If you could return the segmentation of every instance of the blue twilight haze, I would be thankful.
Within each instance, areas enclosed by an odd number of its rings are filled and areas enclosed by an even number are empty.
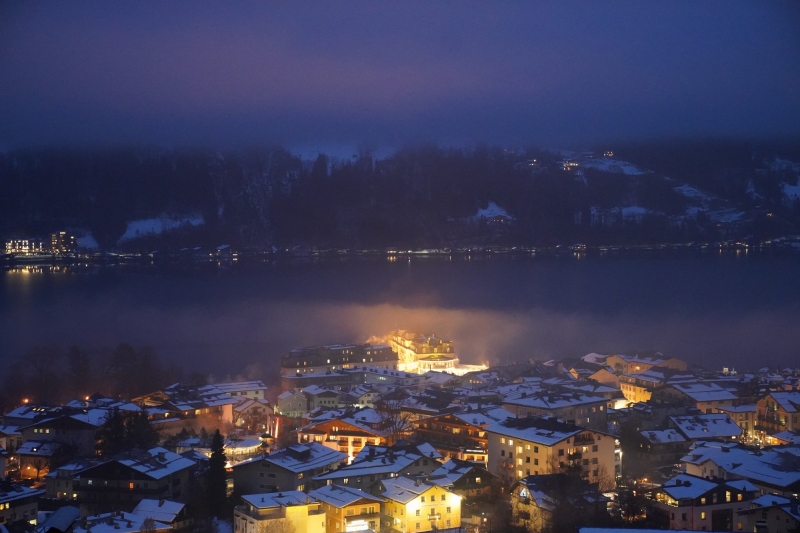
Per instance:
[[[800,134],[800,5],[796,2],[689,1],[541,2],[244,2],[240,3],[162,2],[77,2],[47,3],[11,1],[0,4],[0,147],[10,148],[53,143],[233,144],[254,142],[395,144],[413,141],[460,142],[583,142],[673,137],[729,136],[770,138]]]

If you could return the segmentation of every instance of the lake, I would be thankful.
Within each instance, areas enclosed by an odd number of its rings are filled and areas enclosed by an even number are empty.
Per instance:
[[[651,350],[713,367],[800,366],[800,254],[789,252],[756,252],[734,251],[573,256],[413,258],[287,260],[218,264],[86,266],[40,271],[21,269],[0,271],[0,347],[5,361],[18,358],[35,344],[79,345],[93,349],[111,348],[122,341],[154,347],[164,357],[188,369],[211,372],[215,379],[258,377],[278,371],[278,358],[290,349],[315,344],[361,342],[397,327],[434,333],[454,340],[463,363],[498,362],[641,350]]]

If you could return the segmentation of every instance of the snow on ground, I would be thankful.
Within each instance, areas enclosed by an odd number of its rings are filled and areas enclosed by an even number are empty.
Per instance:
[[[661,214],[657,212],[643,207],[637,206],[628,206],[626,207],[622,207],[620,208],[623,218],[634,218],[647,215],[656,214]]]
[[[232,533],[233,529],[231,523],[227,521],[222,519],[214,518],[214,530],[218,533]]]
[[[134,221],[129,223],[126,231],[119,240],[119,242],[133,239],[147,235],[155,235],[187,225],[196,226],[204,224],[204,220],[202,216],[169,217],[165,215],[161,217]]]
[[[78,248],[90,250],[95,250],[99,248],[99,245],[92,235],[92,234],[88,232],[82,236],[76,237],[76,244]]]
[[[783,183],[782,187],[784,195],[791,199],[800,199],[800,179],[797,185],[790,185],[787,183]]]
[[[708,214],[708,218],[713,221],[718,222],[727,222],[727,223],[739,221],[743,217],[745,213],[736,209],[728,209],[724,210],[710,212]]]
[[[603,171],[613,173],[620,173],[628,175],[641,175],[648,172],[642,170],[627,162],[604,157],[600,158],[589,159],[581,163],[581,165],[587,168],[592,168]]]
[[[482,217],[491,218],[497,216],[503,216],[508,218],[512,218],[505,209],[501,208],[494,202],[490,201],[487,207],[483,209],[479,209],[476,214],[474,218],[479,219]]]
[[[688,198],[693,198],[705,201],[711,200],[711,197],[707,194],[687,184],[685,184],[677,187],[673,187],[673,190],[682,194]]]

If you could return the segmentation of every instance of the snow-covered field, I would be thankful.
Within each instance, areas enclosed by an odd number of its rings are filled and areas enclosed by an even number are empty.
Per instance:
[[[785,196],[792,200],[796,199],[800,199],[800,180],[797,185],[789,185],[787,182],[782,185],[783,192]]]
[[[648,173],[627,162],[604,157],[600,158],[589,159],[581,163],[582,167],[591,168],[612,173],[622,173],[628,175],[640,175]]]
[[[499,206],[494,202],[490,201],[487,207],[483,209],[479,209],[474,217],[475,219],[479,219],[482,217],[491,218],[497,216],[502,216],[512,218],[506,210]]]
[[[184,226],[198,226],[204,224],[204,220],[202,216],[193,216],[171,217],[165,215],[160,217],[133,221],[128,224],[126,231],[118,241],[121,242],[148,235],[155,235]]]

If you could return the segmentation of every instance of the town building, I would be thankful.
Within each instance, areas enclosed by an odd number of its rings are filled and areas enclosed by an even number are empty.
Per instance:
[[[383,498],[355,488],[342,485],[331,484],[309,492],[309,496],[321,502],[326,515],[326,533],[369,531],[380,533],[381,529],[381,506],[386,502]]]
[[[488,439],[484,428],[512,415],[504,409],[494,409],[486,411],[469,410],[464,412],[457,412],[419,419],[413,422],[419,442],[428,442],[445,458],[453,458],[471,461],[480,461],[485,464],[488,458]]]
[[[723,441],[739,440],[742,435],[742,430],[726,413],[716,413],[714,414],[705,414],[682,416],[674,416],[670,417],[670,426],[673,427],[689,441],[704,440],[708,440],[713,439]]]
[[[757,437],[756,424],[757,426],[757,404],[742,404],[731,406],[719,406],[718,411],[726,414],[739,426],[742,431],[741,442],[750,443],[755,442]]]
[[[250,494],[275,491],[301,491],[313,489],[325,484],[315,481],[315,477],[337,469],[346,459],[346,455],[315,442],[299,444],[258,457],[243,461],[232,466],[234,490],[241,494]]]
[[[278,397],[275,412],[280,415],[295,419],[301,419],[305,413],[309,411],[308,406],[308,399],[302,390],[296,389],[283,392]]]
[[[50,235],[50,251],[55,254],[68,254],[73,253],[77,250],[75,236],[64,231],[54,233]]]
[[[746,480],[707,479],[687,474],[679,474],[648,494],[653,512],[661,515],[669,525],[669,529],[720,531],[743,531],[743,525],[736,512],[750,508],[750,502],[759,495],[758,489]]]
[[[599,483],[603,491],[614,489],[616,476],[620,476],[621,460],[614,437],[604,433],[579,427],[553,418],[539,417],[513,418],[487,426],[489,458],[488,469],[507,484],[531,475],[558,473],[571,469],[580,470],[581,476],[593,483]]]
[[[235,398],[242,397],[253,400],[265,400],[267,388],[262,381],[242,381],[240,382],[235,382],[215,383],[214,386],[219,390]]]
[[[479,463],[457,459],[450,459],[428,476],[427,480],[445,488],[461,496],[466,501],[473,500],[482,496],[490,497],[498,485],[499,479]]]
[[[689,451],[691,443],[686,437],[674,429],[668,429],[666,430],[651,430],[641,431],[638,444],[638,448],[632,448],[636,450],[630,460],[640,459],[652,466],[675,464]]]
[[[693,405],[702,413],[717,413],[721,408],[733,406],[738,399],[734,393],[714,383],[685,382],[687,383],[675,383],[666,385],[653,391],[652,400],[657,403],[673,403]]]
[[[147,530],[150,533],[166,533],[171,532],[172,528],[170,525],[157,521],[148,521],[146,517],[129,512],[119,511],[113,511],[106,513],[93,515],[76,521],[72,528],[72,533],[139,533]]]
[[[7,254],[24,256],[41,254],[45,253],[44,243],[40,240],[34,239],[14,239],[12,240],[7,240],[5,244],[5,253]]]
[[[243,504],[236,506],[234,510],[233,529],[234,533],[262,533],[272,531],[290,531],[294,533],[326,533],[325,521],[326,515],[321,503],[301,491],[292,490],[290,491],[263,493],[245,495],[241,497]]]
[[[23,441],[53,442],[61,444],[68,448],[71,454],[90,457],[96,455],[97,433],[98,429],[105,423],[109,414],[108,410],[102,409],[92,409],[85,413],[59,416],[42,420],[20,429]]]
[[[740,523],[742,531],[758,533],[793,533],[800,530],[800,501],[793,497],[789,498],[772,494],[766,494],[751,501],[751,507],[737,512],[737,527]]]
[[[608,400],[602,397],[593,395],[586,395],[579,392],[548,392],[544,391],[530,396],[524,393],[519,398],[503,400],[502,408],[519,417],[536,416],[547,416],[561,419],[571,424],[601,431],[607,430],[607,408]]]
[[[607,513],[606,508],[608,499],[599,492],[597,484],[563,474],[548,474],[527,476],[515,482],[511,487],[510,498],[512,514],[511,521],[513,525],[537,532],[550,531],[557,527],[553,519],[554,512],[558,506],[567,507],[575,514],[586,520],[595,520],[602,515]]]
[[[152,422],[163,435],[171,435],[179,433],[184,429],[199,432],[203,428],[210,432],[219,429],[225,432],[233,425],[233,405],[238,402],[229,395],[213,385],[193,386],[176,383],[162,390],[133,399],[136,404],[146,409]]]
[[[404,476],[382,479],[371,488],[372,493],[384,498],[385,502],[381,507],[381,530],[386,531],[393,531],[404,533],[435,531],[461,527],[461,496],[421,478],[402,475]]]
[[[14,483],[6,479],[0,480],[0,526],[4,526],[13,524],[17,522],[26,522],[32,525],[37,524],[39,498],[44,494],[44,490],[35,489]]]
[[[315,480],[329,484],[333,483],[359,489],[366,490],[379,480],[397,477],[402,475],[425,476],[430,474],[441,466],[441,457],[430,444],[410,445],[402,445],[398,444],[390,447],[366,446],[356,457],[351,464],[330,472],[316,476]]]
[[[386,436],[385,423],[379,413],[372,409],[364,409],[360,410],[350,410],[335,419],[325,420],[307,425],[297,430],[298,443],[316,442],[347,455],[347,461],[349,465],[366,445],[386,445]]]
[[[123,454],[113,459],[79,471],[73,477],[73,499],[80,507],[82,515],[96,514],[119,509],[132,510],[143,499],[164,499],[185,502],[189,499],[199,470],[198,462],[160,447],[155,447],[146,451],[134,451]]]
[[[396,353],[398,361],[397,366],[398,370],[411,373],[423,374],[429,371],[436,371],[453,372],[459,364],[459,360],[455,352],[453,342],[439,338],[432,334],[419,334],[403,330],[395,330],[388,334],[389,344],[392,350]]]
[[[335,408],[339,406],[339,393],[335,391],[315,385],[310,385],[310,386],[303,388],[302,391],[307,400],[307,410],[310,411],[320,407],[331,408]]]
[[[612,369],[618,374],[633,374],[640,373],[655,367],[668,368],[681,371],[687,371],[687,363],[679,359],[664,357],[661,353],[657,353],[651,356],[616,354],[611,355],[606,358],[604,364]]]
[[[384,345],[356,344],[349,345],[333,344],[335,345],[318,346],[296,349],[281,358],[281,376],[289,376],[307,374],[324,375],[328,372],[352,368],[359,365],[366,365],[371,367],[395,370],[399,367],[397,355],[389,346]]]
[[[800,414],[800,392],[770,392],[757,401],[757,422],[756,429],[760,438],[766,440],[767,436],[786,430],[793,431],[800,429],[798,421]]]

